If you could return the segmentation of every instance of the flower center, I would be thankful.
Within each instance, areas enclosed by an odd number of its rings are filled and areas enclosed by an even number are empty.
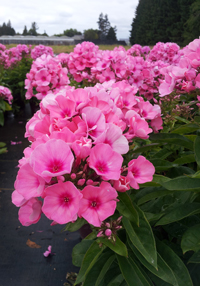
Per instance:
[[[68,197],[64,197],[64,202],[67,202],[65,203],[69,202],[69,198]]]
[[[96,207],[97,205],[96,201],[93,201],[91,204],[92,207]]]
[[[100,173],[104,173],[108,171],[108,168],[106,162],[99,162],[101,161],[97,162],[96,167],[96,168]]]

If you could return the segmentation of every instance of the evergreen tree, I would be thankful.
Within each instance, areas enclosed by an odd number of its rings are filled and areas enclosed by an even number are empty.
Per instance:
[[[33,22],[31,25],[31,27],[28,32],[29,35],[36,36],[38,35],[37,31],[39,28],[37,26],[36,22]]]
[[[183,43],[184,38],[188,38],[188,34],[190,34],[190,40],[195,37],[199,36],[199,23],[200,15],[199,11],[200,9],[200,5],[199,0],[140,0],[136,8],[135,16],[132,23],[132,27],[130,36],[130,40],[131,44],[152,45],[158,42],[175,42],[179,44]]]
[[[28,31],[26,26],[25,24],[24,29],[22,35],[26,36],[27,34],[28,36]]]
[[[15,29],[14,31],[14,27],[13,29],[12,27],[10,19],[6,25],[5,21],[1,27],[0,25],[0,35],[12,35],[12,36],[16,34]]]
[[[114,27],[110,27],[110,28],[108,32],[107,37],[106,37],[108,40],[117,41],[116,32],[116,27],[112,28]]]
[[[196,38],[199,38],[200,34],[200,1],[198,0],[196,0],[190,7],[190,16],[189,16],[187,21],[186,21],[184,33],[183,38],[184,36],[184,43],[187,44],[191,41]]]

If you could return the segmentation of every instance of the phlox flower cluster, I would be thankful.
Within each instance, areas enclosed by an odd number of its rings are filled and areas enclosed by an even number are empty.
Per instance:
[[[53,56],[54,55],[53,50],[52,48],[47,46],[42,45],[38,45],[34,47],[31,51],[31,58],[35,60],[36,59],[44,54]]]
[[[172,64],[173,64],[179,61],[179,59],[182,53],[179,46],[175,43],[168,42],[166,43],[158,42],[152,49],[147,57],[149,61],[156,61],[160,60],[167,63]]]
[[[159,92],[161,97],[169,94],[174,91],[178,94],[184,93],[188,93],[195,90],[200,88],[200,76],[199,72],[200,62],[200,39],[196,39],[193,41],[182,50],[182,55],[177,63],[176,62],[161,69],[161,73],[163,74],[164,78],[159,87]]]
[[[95,66],[98,61],[100,57],[101,53],[98,46],[90,42],[83,42],[82,44],[78,44],[74,49],[74,51],[69,54],[68,61],[67,61],[69,71],[75,81],[80,82],[84,80],[88,80],[89,82],[93,82],[93,76],[91,73],[91,68]]]
[[[30,55],[31,46],[28,47],[28,46],[24,44],[20,44],[15,47],[13,47],[7,50],[4,50],[2,57],[5,59],[4,66],[6,68],[10,68],[14,67],[17,63],[21,61],[23,57],[29,57]]]
[[[145,58],[146,58],[146,57],[149,53],[150,52],[150,48],[151,47],[147,46],[142,47],[142,46],[138,44],[134,44],[131,48],[127,50],[127,54],[129,55],[136,56],[141,56]]]
[[[43,54],[42,56],[36,59],[33,63],[25,81],[25,89],[27,89],[26,96],[25,94],[27,100],[34,96],[38,99],[40,100],[47,95],[47,93],[51,92],[64,86],[69,84],[70,82],[68,76],[68,70],[66,67],[62,67],[62,66],[59,59],[48,54]]]
[[[130,160],[127,166],[123,166],[123,159],[129,151],[129,146],[134,138],[147,138],[151,132],[162,128],[161,112],[159,105],[152,105],[141,97],[136,96],[137,88],[123,81],[119,82],[110,81],[93,87],[75,89],[71,87],[66,87],[47,94],[40,103],[40,110],[36,112],[27,124],[25,136],[32,144],[24,150],[24,156],[19,162],[19,169],[15,184],[15,190],[12,195],[12,202],[19,208],[19,219],[22,225],[28,226],[39,221],[42,212],[55,224],[63,224],[76,221],[78,217],[83,218],[95,227],[101,227],[103,221],[114,214],[117,204],[118,192],[124,192],[131,188],[138,189],[140,184],[151,181],[155,170],[153,165],[143,156]],[[112,226],[104,233],[111,237]]]
[[[183,54],[178,45],[174,43],[162,43],[160,42],[155,45],[151,51],[148,46],[142,47],[139,45],[133,45],[127,52],[124,47],[117,47],[110,51],[108,50],[104,51],[100,50],[98,46],[90,42],[84,42],[75,46],[73,53],[67,54],[63,53],[53,58],[64,68],[67,68],[69,79],[79,83],[82,82],[86,85],[94,85],[97,83],[109,82],[111,80],[119,81],[126,80],[129,84],[137,86],[139,95],[143,96],[149,100],[153,98],[157,95],[160,84],[162,83],[165,76],[165,69],[170,69],[171,65],[177,65]],[[41,96],[40,92],[36,88],[35,92],[32,91],[35,86],[35,79],[28,74],[27,77],[27,90],[28,88],[27,98],[28,100],[31,96],[35,96],[40,100],[45,94],[48,88],[42,88],[43,95]]]
[[[6,87],[2,86],[0,86],[0,98],[1,98],[8,101],[9,104],[11,104],[13,99],[13,97],[10,90]]]

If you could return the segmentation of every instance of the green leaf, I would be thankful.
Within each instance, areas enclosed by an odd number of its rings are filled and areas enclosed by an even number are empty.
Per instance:
[[[127,258],[120,256],[117,255],[117,259],[123,276],[129,286],[137,285],[138,286],[151,286],[144,276],[142,274],[135,263],[131,260]]]
[[[198,124],[188,123],[190,124],[182,125],[182,126],[175,129],[170,133],[182,134],[191,133],[198,130],[199,129],[199,125]]]
[[[1,99],[0,102],[0,109],[3,111],[7,110],[6,109],[5,101]]]
[[[171,192],[168,190],[158,190],[153,192],[152,192],[144,196],[140,199],[138,201],[138,205],[144,204],[145,203],[151,200],[156,198],[166,196],[164,195],[169,195]]]
[[[195,162],[195,159],[194,154],[188,154],[190,155],[186,155],[176,159],[173,163],[174,164],[176,164],[181,165],[190,163]]]
[[[142,153],[146,151],[153,150],[151,149],[156,148],[161,144],[157,143],[153,143],[151,144],[145,145],[141,147],[139,147],[135,149],[134,148],[134,153]]]
[[[184,136],[178,134],[166,133],[159,133],[155,134],[151,134],[149,139],[152,141],[156,141],[157,143],[162,142],[165,144],[169,143],[184,147],[188,149],[193,150],[193,142]]]
[[[186,118],[178,117],[180,116],[175,116],[175,120],[176,119],[182,122],[186,123],[190,123],[190,121],[185,119]]]
[[[123,225],[128,235],[128,236],[133,244],[138,250],[145,258],[148,262],[156,268],[157,268],[157,255],[154,237],[151,227],[146,218],[143,212],[137,207],[137,210],[139,214],[139,223],[140,223],[139,227],[135,224],[134,223],[129,221],[127,218],[123,217],[122,220]]]
[[[84,281],[85,278],[87,274],[93,266],[94,265],[98,258],[105,248],[106,247],[102,246],[101,249],[99,245],[96,241],[93,241],[93,242],[87,251],[83,259],[81,266],[81,268],[77,277],[76,281],[74,285],[76,285]],[[86,241],[88,241],[87,239]]]
[[[116,258],[115,255],[111,255],[113,256],[110,256],[104,264],[102,268],[101,267],[101,271],[96,281],[95,286],[98,286],[100,284],[108,270],[115,259]]]
[[[120,255],[123,256],[127,257],[128,256],[128,252],[126,246],[120,239],[117,235],[116,237],[116,239],[115,243],[113,243],[109,240],[107,238],[99,237],[97,240],[98,243],[101,243],[110,248],[111,250]]]
[[[177,165],[168,161],[163,160],[159,159],[150,159],[150,161],[154,166],[157,172],[158,171],[164,171],[169,169],[173,167],[176,167]]]
[[[157,269],[156,269],[149,263],[148,263],[136,248],[131,242],[129,238],[128,242],[131,249],[136,256],[139,261],[151,272],[158,277],[166,282],[167,282],[173,285],[177,285],[177,282],[174,274],[172,269],[170,267],[163,259],[158,252],[157,256],[158,255],[157,265]]]
[[[4,126],[4,114],[2,110],[0,110],[0,125],[3,126]]]
[[[20,81],[22,82],[18,82],[18,86],[20,87],[24,87],[24,81]]]
[[[0,150],[0,154],[6,153],[7,152],[7,148],[5,147],[6,148],[1,148]]]
[[[170,267],[173,271],[174,274],[177,281],[177,285],[182,286],[193,286],[193,284],[190,276],[188,270],[183,262],[174,252],[170,247],[158,240],[156,242],[158,252],[165,261]]]
[[[69,222],[62,230],[63,231],[67,231],[74,232],[80,229],[83,225],[87,224],[87,221],[82,218],[78,218],[74,223]]]
[[[161,185],[163,186],[167,189],[173,191],[194,191],[199,192],[200,190],[200,179],[196,178],[192,178],[184,176],[182,176],[163,182],[162,180]]]
[[[184,234],[181,241],[181,247],[183,251],[183,253],[187,253],[186,252],[191,250],[195,252],[199,251],[200,249],[200,224],[198,224],[188,229]]]
[[[6,145],[6,143],[2,142],[0,142],[0,148],[7,146]]]
[[[72,251],[72,262],[75,266],[80,267],[83,260],[85,254],[93,242],[93,240],[82,240],[81,242],[75,245]]]
[[[120,213],[121,215],[126,217],[130,220],[134,222],[138,225],[139,225],[139,216],[134,206],[133,205],[131,200],[128,194],[124,192],[120,193],[119,191],[118,196],[119,200],[120,200],[117,204],[117,209]]]
[[[155,226],[161,225],[165,225],[173,222],[178,221],[184,218],[195,214],[200,213],[200,203],[187,203],[185,204],[184,204],[175,208],[171,211],[165,215],[157,222]]]
[[[200,166],[200,136],[197,136],[194,143],[194,150],[195,156],[198,166]]]
[[[153,182],[158,183],[156,184],[161,185],[165,182],[170,181],[170,178],[166,177],[167,176],[158,175],[154,175],[153,178]]]
[[[122,274],[120,274],[114,278],[107,286],[121,286],[121,284],[124,280],[124,278]]]
[[[199,251],[195,253],[194,253],[190,258],[188,262],[189,263],[200,263],[200,251]]]
[[[115,257],[114,253],[113,256],[110,250],[102,253],[99,257],[97,261],[88,273],[84,282],[83,285],[88,286],[100,285],[102,276],[102,271],[104,267],[104,274],[103,278],[109,270],[112,263],[107,263],[107,261],[113,262],[116,257]],[[107,264],[107,269],[105,269],[105,265]],[[97,282],[98,278],[99,280],[98,285]],[[102,282],[103,284],[103,281]]]

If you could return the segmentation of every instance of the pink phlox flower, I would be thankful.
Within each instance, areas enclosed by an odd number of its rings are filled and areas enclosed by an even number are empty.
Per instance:
[[[30,164],[33,169],[34,172],[45,179],[47,183],[48,182],[50,181],[52,177],[56,177],[61,175],[68,174],[71,172],[72,165],[74,160],[74,157],[70,148],[67,143],[59,139],[51,139],[46,142],[46,143],[38,145],[34,150],[31,155],[30,160]]]
[[[103,181],[99,187],[90,186],[86,186],[81,192],[83,196],[83,197],[80,202],[80,206],[79,211],[78,213],[79,217],[83,217],[85,219],[91,224],[96,227],[100,227],[102,222],[103,221],[110,216],[114,214],[116,208],[117,200],[117,193],[115,189],[108,183]]]
[[[120,176],[121,168],[123,160],[123,157],[112,149],[108,144],[101,143],[94,146],[91,150],[91,151],[89,158],[88,157],[90,169],[91,167],[98,175],[102,176],[103,180],[118,180]]]
[[[129,129],[127,133],[125,135],[128,140],[133,138],[138,137],[143,139],[147,139],[149,137],[148,134],[152,132],[152,131],[151,127],[150,129],[148,124],[143,117],[142,119],[139,114],[132,110],[131,110],[127,112],[125,118],[129,121],[128,123]]]
[[[140,156],[136,159],[131,160],[128,164],[128,171],[127,178],[130,182],[130,186],[135,189],[139,189],[139,185],[137,184],[143,184],[143,183],[152,181],[153,177],[154,172],[155,174],[155,169],[152,163],[142,156]]]
[[[116,190],[120,192],[124,192],[130,189],[130,182],[127,177],[123,176],[120,176],[119,180],[113,181],[113,186]]]
[[[31,167],[29,163],[26,163],[19,169],[18,174],[15,183],[15,190],[20,194],[27,200],[31,199],[33,197],[37,197],[41,196],[45,188],[45,180],[36,174]]]
[[[85,138],[87,137],[82,137],[78,140],[74,141],[71,147],[73,150],[76,156],[82,158],[80,159],[84,159],[89,156],[92,145],[92,140],[90,139]]]
[[[49,85],[49,84],[51,80],[51,75],[48,71],[48,70],[44,68],[36,72],[35,76],[36,84],[40,86],[45,86]]]
[[[21,206],[18,213],[19,219],[19,220],[23,226],[28,226],[32,224],[34,224],[38,222],[41,216],[42,210],[41,211],[42,204],[43,203],[36,198],[31,198],[31,199]]]
[[[95,139],[102,134],[105,130],[106,126],[105,121],[105,117],[103,113],[97,108],[93,107],[85,107],[82,111],[82,117],[85,122],[87,126],[88,134],[92,139]]]
[[[129,145],[127,140],[125,136],[121,134],[123,133],[122,132],[121,128],[112,123],[108,123],[107,126],[107,128],[105,132],[95,140],[95,144],[101,143],[108,144],[111,146],[114,151],[120,154],[126,154],[129,150]]]
[[[64,182],[60,181],[58,183],[51,186],[47,187],[46,192],[46,194],[44,198],[44,203],[42,209],[44,213],[49,219],[54,220],[59,224],[63,224],[74,221],[77,219],[77,214],[79,209],[80,201],[83,195],[81,193],[74,185],[72,182],[68,181]]]

